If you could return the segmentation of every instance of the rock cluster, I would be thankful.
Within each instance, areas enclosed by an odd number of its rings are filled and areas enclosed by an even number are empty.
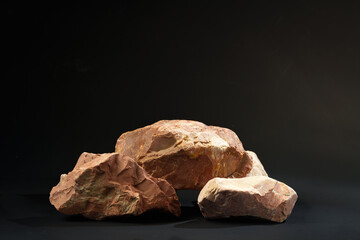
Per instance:
[[[234,216],[254,216],[277,222],[282,222],[289,216],[297,198],[295,191],[284,184],[268,177],[266,171],[255,153],[250,151],[246,151],[236,134],[230,129],[206,125],[197,121],[181,120],[162,120],[151,125],[122,134],[117,140],[114,153],[97,154],[83,153],[72,171],[67,174],[62,174],[60,181],[50,192],[50,201],[58,211],[67,214],[81,214],[86,217],[99,220],[109,216],[138,215],[150,210],[156,209],[170,212],[176,216],[180,216],[180,206],[175,189],[192,189],[201,190],[198,200],[199,206],[204,217],[209,218],[220,218]]]

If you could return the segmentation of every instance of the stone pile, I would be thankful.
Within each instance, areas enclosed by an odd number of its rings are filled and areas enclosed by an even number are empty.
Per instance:
[[[88,218],[99,220],[109,216],[138,215],[150,210],[158,210],[167,211],[180,217],[180,205],[175,190],[186,189],[201,190],[198,200],[199,207],[204,217],[209,218],[221,218],[235,216],[253,216],[276,222],[283,222],[290,214],[297,198],[296,192],[285,184],[268,177],[266,171],[255,153],[250,151],[246,151],[236,134],[230,129],[206,125],[197,121],[181,120],[162,120],[151,125],[122,134],[116,142],[115,152],[102,154],[83,153],[72,171],[67,174],[62,174],[59,183],[51,190],[50,201],[59,211],[65,214],[81,214]]]

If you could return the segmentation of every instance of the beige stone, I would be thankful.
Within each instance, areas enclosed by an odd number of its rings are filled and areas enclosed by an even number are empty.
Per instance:
[[[292,188],[283,183],[271,178],[264,176],[252,176],[254,177],[234,178],[215,178],[209,181],[200,192],[198,199],[198,204],[204,217],[209,218],[225,218],[233,216],[251,216],[265,219],[276,222],[282,222],[286,220],[291,213],[298,196]]]
[[[249,159],[244,162],[252,162],[252,167],[249,173],[246,174],[246,177],[255,176],[268,176],[268,175],[258,157],[256,153],[251,151],[246,151],[243,157]],[[233,178],[237,178],[242,177],[241,175],[236,172],[229,176],[229,177]]]

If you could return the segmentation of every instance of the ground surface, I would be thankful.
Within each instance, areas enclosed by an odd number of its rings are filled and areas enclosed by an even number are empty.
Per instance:
[[[203,219],[197,206],[193,204],[196,197],[196,192],[188,191],[179,192],[179,196],[183,205],[181,219],[166,214],[158,213],[151,213],[138,217],[121,217],[99,222],[88,220],[80,216],[66,216],[59,213],[50,205],[47,194],[41,186],[47,184],[43,182],[26,183],[24,187],[15,189],[8,184],[2,188],[6,190],[1,196],[0,221],[0,239],[7,239],[152,239],[170,239],[174,240],[187,239],[316,239],[360,239],[360,205],[360,191],[356,185],[335,184],[320,181],[295,179],[288,180],[300,196],[292,214],[288,220],[281,224],[277,224],[246,218],[236,218],[219,221],[211,221]]]

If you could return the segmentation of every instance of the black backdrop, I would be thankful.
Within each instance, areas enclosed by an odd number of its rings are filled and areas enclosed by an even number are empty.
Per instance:
[[[2,184],[7,191],[38,186],[32,182],[41,182],[40,192],[47,193],[57,182],[60,174],[71,170],[82,151],[101,153],[114,151],[115,141],[121,133],[165,119],[188,119],[229,128],[235,131],[247,149],[257,152],[270,176],[291,184],[296,184],[294,178],[310,182],[317,180],[329,184],[358,182],[360,122],[360,13],[355,1],[340,1],[336,3],[305,1],[275,1],[196,2],[158,2],[122,1],[116,4],[86,3],[82,4],[46,3],[12,3],[4,6],[6,13],[3,35],[6,41],[6,72],[10,73],[3,79],[7,84],[2,87],[6,123],[2,143]]]

